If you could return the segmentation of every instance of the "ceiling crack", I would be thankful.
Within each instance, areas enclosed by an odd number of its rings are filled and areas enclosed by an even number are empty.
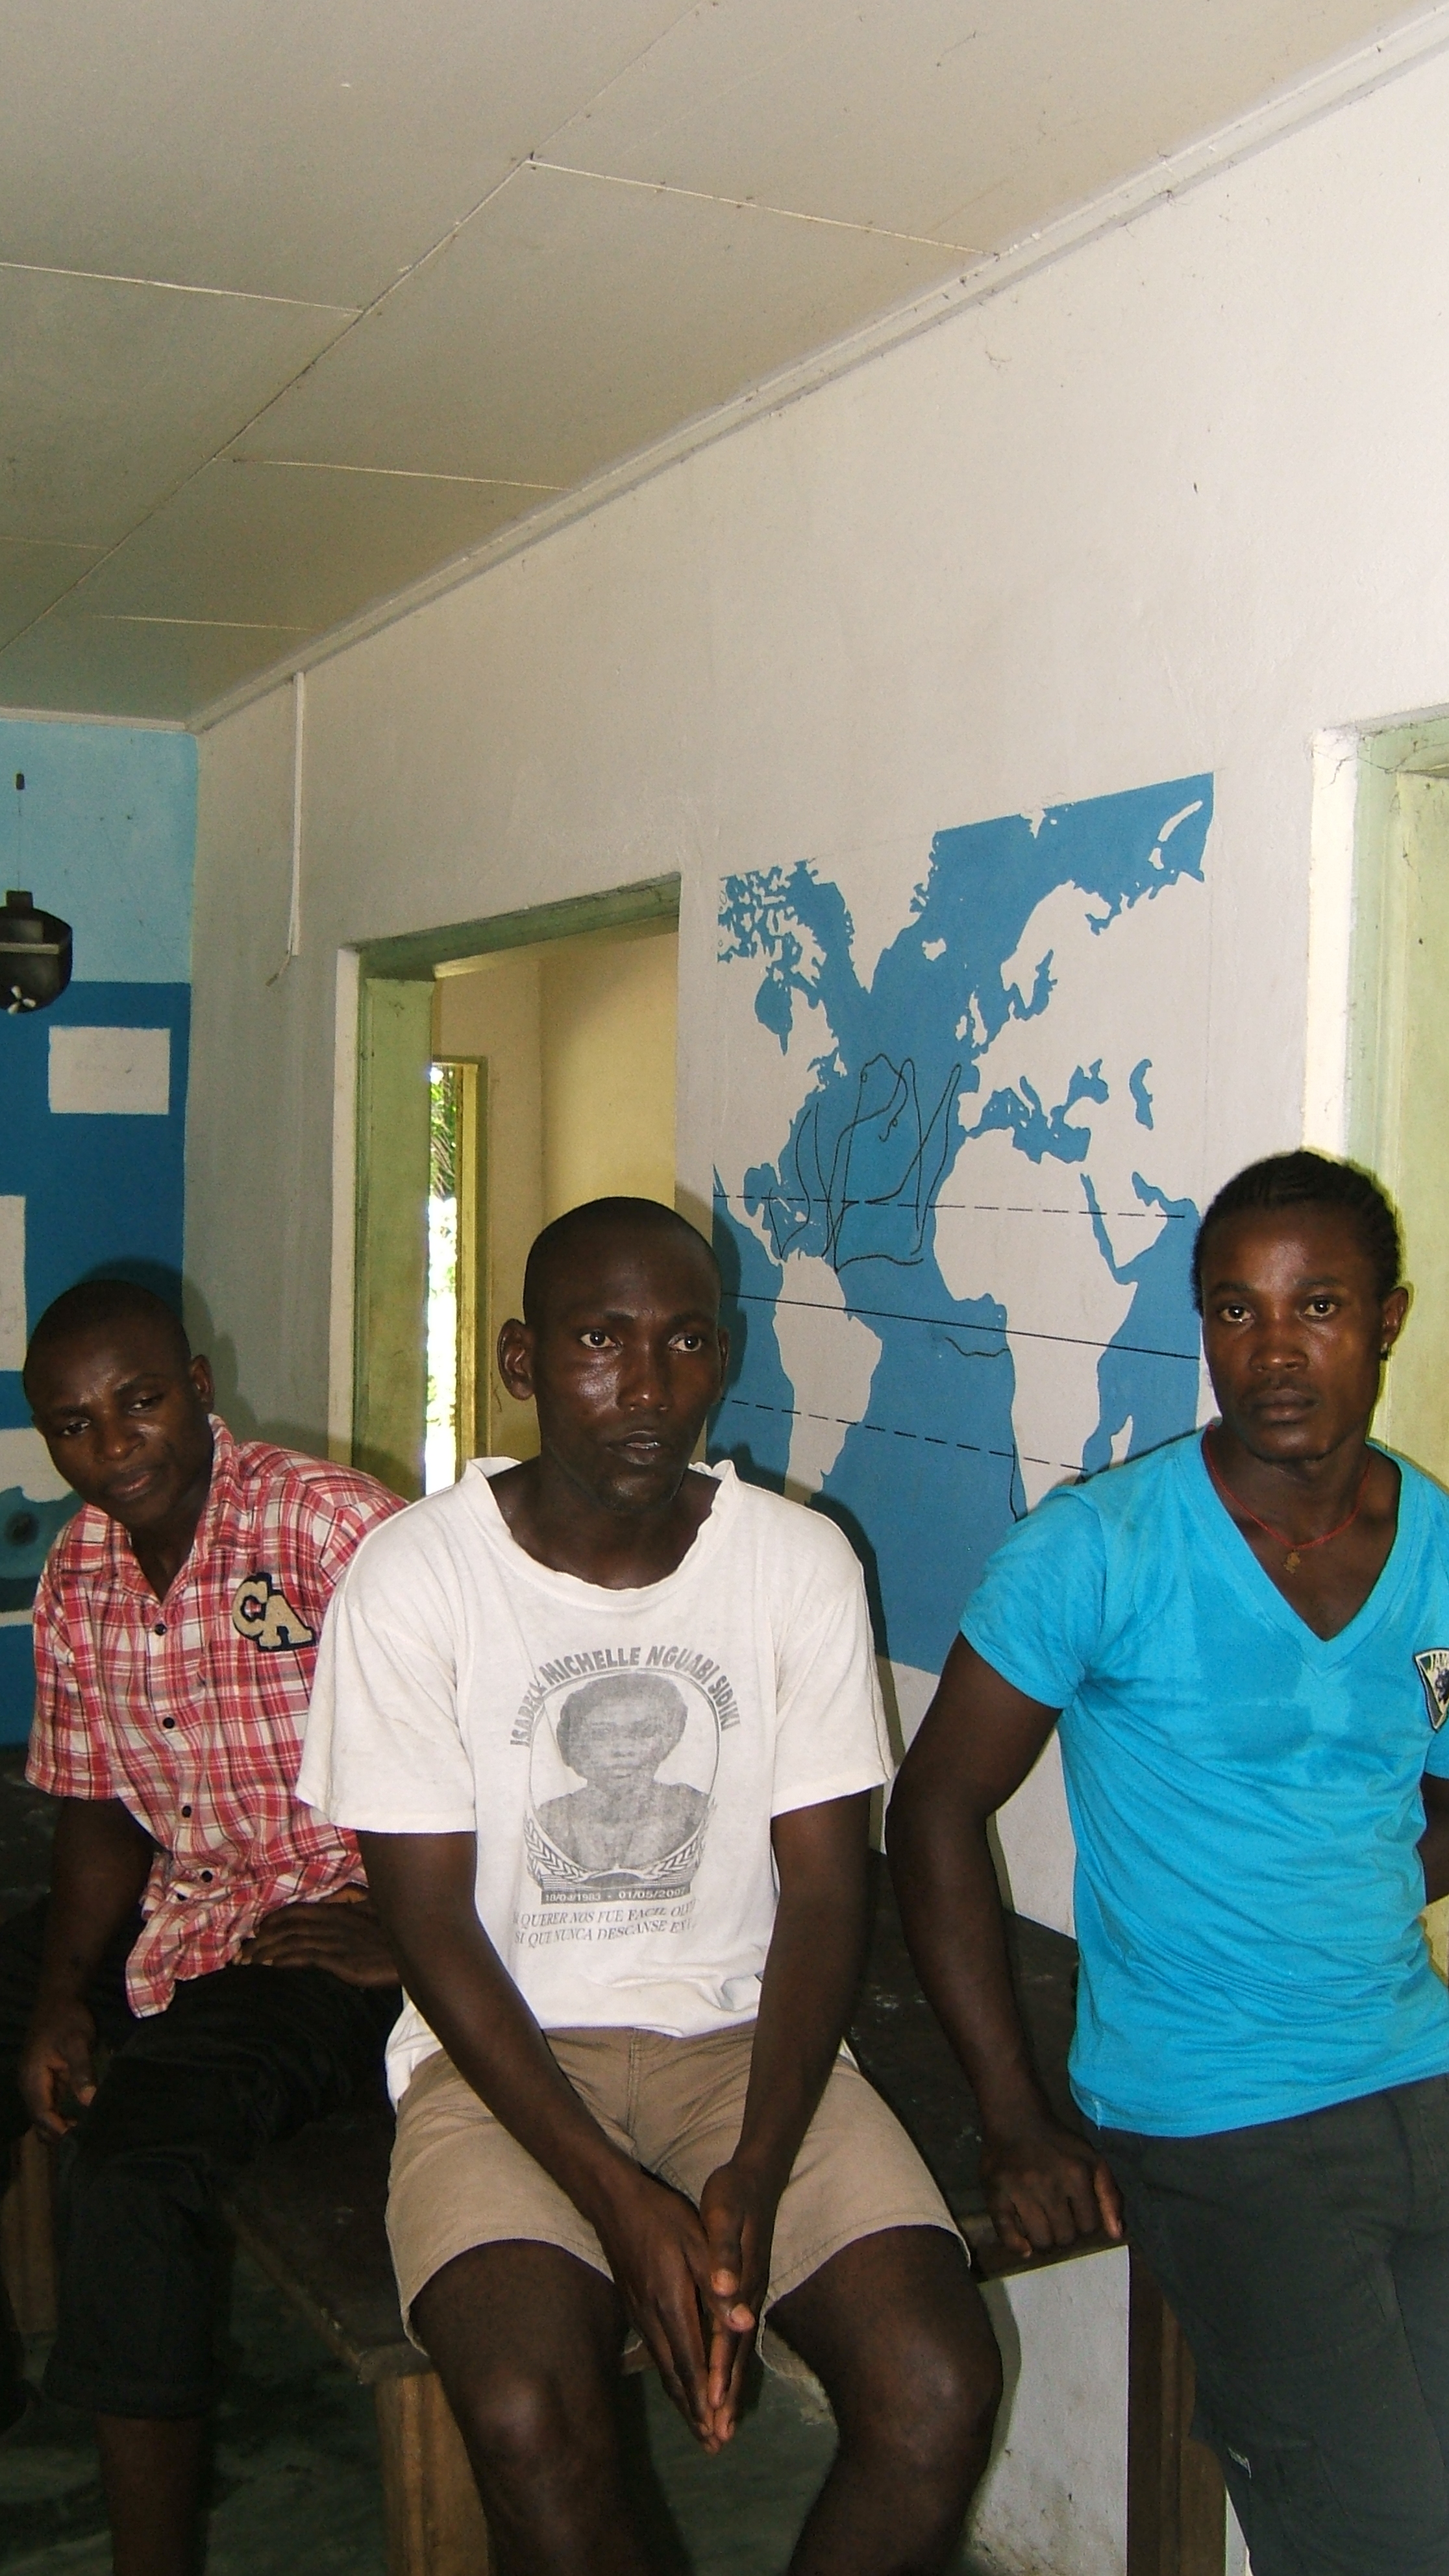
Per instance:
[[[67,267],[0,259],[0,273],[24,274],[145,289],[232,301],[243,301],[354,317],[359,313],[357,307],[220,286],[192,284],[174,280],[108,272],[95,272]]]
[[[842,218],[833,218],[752,198],[735,198],[662,181],[655,181],[548,161],[533,153],[525,167],[561,175],[574,176],[602,184],[722,206],[734,211],[774,216],[794,222],[973,257],[985,255],[979,247],[932,236],[922,236]]]
[[[310,627],[278,621],[251,621],[232,619],[191,617],[135,612],[105,612],[82,609],[79,613],[96,622],[138,623],[255,632],[306,634],[313,631]]]
[[[233,464],[437,482],[536,492],[557,492],[567,488],[549,483],[498,476],[478,475],[320,460],[233,454],[230,459]]]

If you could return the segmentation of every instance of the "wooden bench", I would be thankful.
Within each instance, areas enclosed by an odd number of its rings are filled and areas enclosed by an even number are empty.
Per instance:
[[[237,2238],[357,2380],[375,2390],[390,2576],[485,2576],[489,2561],[486,2527],[457,2430],[435,2374],[403,2332],[383,2227],[392,2121],[381,2099],[315,2124],[259,2158],[227,2191],[225,2209]],[[917,1983],[883,1869],[871,1949],[851,2036],[858,2059],[917,2141],[965,2235],[979,2276],[991,2279],[1108,2250],[1101,2237],[1028,2266],[1006,2252],[990,2223],[979,2178],[980,2136],[969,2088]],[[1127,2576],[1224,2576],[1225,2510],[1217,2463],[1190,2435],[1193,2371],[1182,2337],[1150,2274],[1133,2255],[1129,2302],[1128,2511]],[[1070,2115],[1065,2063],[1075,2007],[1075,1943],[1024,1918],[1009,1919],[1013,1969],[1037,2065],[1057,2109]],[[44,2158],[32,2140],[0,2224],[13,2300],[32,2330],[44,2330]]]

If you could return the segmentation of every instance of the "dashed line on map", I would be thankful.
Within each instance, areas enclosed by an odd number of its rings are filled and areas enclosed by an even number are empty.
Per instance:
[[[894,1425],[810,1412],[801,1408],[776,1405],[754,1399],[734,1397],[732,1401],[736,1410],[764,1413],[776,1418],[835,1423],[850,1431],[867,1431],[927,1445],[939,1446],[1010,1461],[1018,1453],[964,1441],[953,1441]],[[1061,1467],[1064,1472],[1081,1475],[1080,1461],[1066,1462],[1041,1458],[1022,1452],[1028,1463]]]

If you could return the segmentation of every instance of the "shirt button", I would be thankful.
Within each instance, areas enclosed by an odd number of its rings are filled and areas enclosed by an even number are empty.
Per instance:
[[[212,1871],[208,1869],[203,1869],[199,1874],[203,1881],[211,1881],[214,1875]]]
[[[183,1818],[190,1818],[192,1814],[192,1805],[186,1804],[181,1807],[180,1812]]]
[[[163,1621],[154,1624],[153,1633],[158,1636],[162,1636],[166,1634],[166,1623]]]
[[[167,1730],[173,1729],[176,1724],[176,1720],[170,1716],[165,1716],[161,1721],[162,1727]]]

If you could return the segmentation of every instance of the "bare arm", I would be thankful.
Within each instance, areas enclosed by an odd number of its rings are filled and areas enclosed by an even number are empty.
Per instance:
[[[706,2234],[691,2204],[645,2173],[607,2138],[557,2065],[542,2033],[479,1921],[475,1908],[476,1844],[473,1835],[366,1835],[359,1837],[372,1895],[406,1987],[464,2079],[595,2227],[626,2304],[649,2345],[666,2387],[702,2442],[713,2450],[721,2439],[710,2404],[701,2311],[725,2328],[734,2308],[712,2292]]]
[[[987,1837],[988,1820],[1025,1780],[1055,1724],[1057,1712],[1019,1692],[959,1638],[947,1658],[939,1689],[895,1784],[888,1815],[889,1860],[908,1941],[922,1984],[970,2078],[983,2123],[982,2175],[997,2232],[1012,2250],[1025,2256],[1096,2232],[1123,2235],[1120,2200],[1107,2167],[1084,2140],[1056,2122],[1032,2067],[1011,1983],[999,1891]]]
[[[1426,1817],[1426,1829],[1418,1845],[1425,1878],[1426,1902],[1431,1903],[1449,1893],[1449,1779],[1426,1773],[1421,1784]]]
[[[767,2287],[775,2212],[836,2056],[861,1973],[867,1925],[869,1797],[860,1793],[775,1817],[771,1833],[779,1886],[778,1905],[764,1973],[740,2138],[732,2158],[709,2177],[699,2209],[709,2240],[712,2286],[722,2302],[736,2302],[734,2325],[716,2328],[711,2345],[710,2399],[726,2437],[737,2419],[752,2329]]]
[[[67,2101],[84,2107],[94,2095],[94,2020],[84,1998],[107,1946],[133,1913],[146,1883],[155,1850],[153,1840],[118,1801],[89,1802],[68,1799],[61,1804],[52,1853],[51,1885],[39,1990],[18,2073],[23,2099],[41,2133],[54,2141],[73,2125],[75,2111],[64,2108]]]

